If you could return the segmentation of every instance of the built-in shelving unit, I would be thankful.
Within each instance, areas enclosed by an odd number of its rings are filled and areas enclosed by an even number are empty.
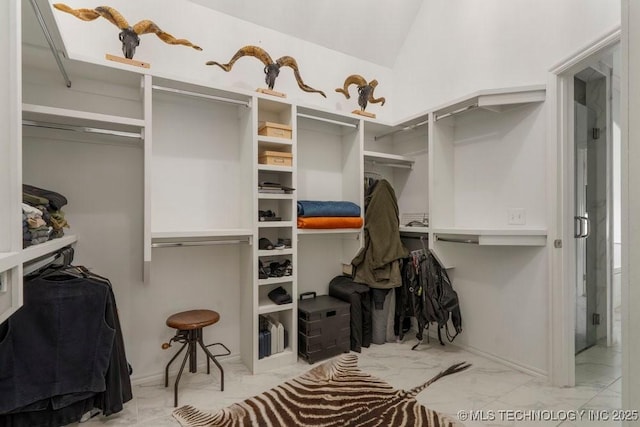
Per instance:
[[[482,246],[546,246],[544,178],[535,172],[544,168],[544,160],[545,136],[537,125],[545,117],[540,106],[545,98],[545,86],[528,87],[479,92],[436,109],[433,113],[430,141],[431,160],[429,182],[431,190],[430,199],[431,211],[430,224],[433,235],[429,247],[453,264],[452,251],[441,246],[459,243],[470,243]],[[539,176],[538,181],[523,177]]]
[[[298,147],[298,167],[297,196],[299,200],[330,201],[346,201],[354,203],[361,207],[360,217],[364,217],[363,170],[362,143],[362,121],[351,116],[303,107],[297,107]],[[320,295],[327,295],[329,291],[329,282],[336,276],[342,274],[342,265],[351,261],[361,246],[362,229],[345,228],[325,229],[297,228],[299,263],[299,293],[312,291]]]
[[[287,187],[296,188],[297,164],[297,151],[296,130],[292,103],[256,96],[253,103],[252,133],[253,144],[251,161],[252,169],[252,189],[253,199],[252,220],[255,240],[251,249],[252,279],[243,285],[241,308],[241,357],[252,372],[260,372],[293,363],[297,360],[297,241],[295,237],[296,198],[297,190],[287,193],[273,193],[259,192],[258,187],[265,182],[280,184]],[[260,316],[268,315],[271,321],[281,323],[290,339],[284,351],[261,357],[259,350]],[[268,122],[291,127],[291,138],[258,135],[260,122]],[[266,151],[287,153],[292,155],[292,166],[273,165],[260,163],[259,157]],[[269,298],[268,293],[281,286],[292,298],[292,302],[285,304],[277,304]],[[284,266],[287,262],[291,265],[291,274],[277,277],[260,278],[260,269],[269,276],[279,274],[277,271],[271,272],[271,265]],[[260,240],[266,239],[275,246],[280,238],[289,242],[290,247],[282,249],[261,249]],[[261,212],[266,212],[281,219],[274,221],[260,221]]]

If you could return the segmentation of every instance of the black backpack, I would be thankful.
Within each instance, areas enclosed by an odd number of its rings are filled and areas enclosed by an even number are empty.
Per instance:
[[[452,342],[458,334],[462,332],[462,323],[458,297],[452,286],[451,281],[446,271],[441,265],[433,254],[429,252],[426,262],[424,264],[425,269],[424,276],[426,278],[425,307],[427,319],[428,323],[436,323],[438,327],[438,338],[441,344],[444,345],[441,335],[441,329],[444,328],[449,342]],[[448,322],[450,318],[455,330],[455,334],[450,334]]]
[[[417,324],[417,336],[418,342],[412,349],[416,349],[423,339],[423,330],[429,328],[430,323],[437,324],[439,342],[444,345],[441,334],[441,329],[444,328],[449,342],[453,341],[458,334],[462,332],[462,326],[461,315],[457,293],[454,291],[447,273],[432,253],[425,249],[412,252],[410,257],[403,259],[402,272],[403,285],[396,289],[396,313],[395,332],[402,339],[403,333],[398,326],[405,317],[415,317]],[[455,330],[455,335],[450,334],[448,322],[450,318]],[[427,333],[427,342],[429,342],[429,337]]]

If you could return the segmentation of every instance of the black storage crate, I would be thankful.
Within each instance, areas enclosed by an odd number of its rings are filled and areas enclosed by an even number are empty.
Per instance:
[[[298,355],[311,363],[335,356],[341,353],[348,352],[350,348],[350,304],[330,296],[317,296],[313,292],[302,294],[298,306]],[[314,298],[304,298],[311,293]]]

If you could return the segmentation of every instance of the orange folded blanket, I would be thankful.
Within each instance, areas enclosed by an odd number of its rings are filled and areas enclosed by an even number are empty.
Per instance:
[[[297,222],[298,228],[313,229],[322,229],[345,228],[361,228],[363,224],[363,219],[360,217],[298,217]]]

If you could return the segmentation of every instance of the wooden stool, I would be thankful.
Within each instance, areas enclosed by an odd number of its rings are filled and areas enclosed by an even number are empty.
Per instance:
[[[217,356],[230,355],[229,349],[223,343],[216,343],[205,346],[203,342],[202,331],[204,327],[217,323],[221,317],[216,311],[201,309],[181,312],[171,315],[166,321],[166,325],[177,330],[176,335],[170,339],[169,343],[163,343],[162,348],[166,349],[170,347],[172,342],[180,342],[184,344],[168,363],[165,370],[165,387],[168,387],[168,383],[169,367],[182,351],[188,347],[174,385],[174,406],[178,407],[178,387],[187,359],[189,359],[189,372],[193,373],[197,372],[197,343],[202,348],[207,358],[207,374],[210,374],[210,360],[213,361],[220,371],[221,375],[221,391],[224,391],[224,372],[222,367],[216,359]],[[207,347],[218,345],[225,349],[224,353],[213,355]]]

